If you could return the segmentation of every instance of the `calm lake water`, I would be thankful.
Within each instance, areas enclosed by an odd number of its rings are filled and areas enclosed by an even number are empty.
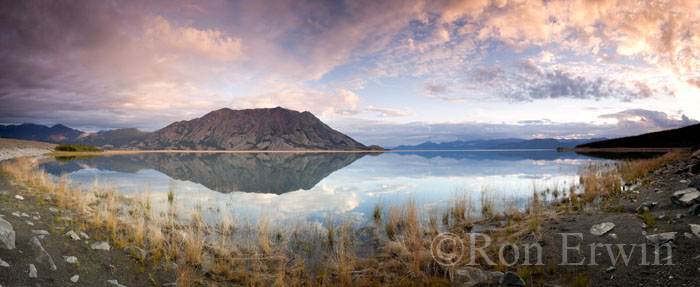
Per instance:
[[[216,221],[223,212],[229,217],[254,221],[261,216],[277,221],[294,220],[321,222],[330,216],[337,218],[352,218],[355,223],[363,224],[371,220],[373,210],[378,203],[385,207],[411,199],[423,210],[444,208],[457,196],[467,195],[478,208],[481,196],[489,196],[497,205],[508,200],[524,206],[534,190],[565,189],[578,182],[577,172],[582,165],[602,160],[570,152],[546,151],[399,152],[376,154],[352,153],[152,153],[106,156],[84,159],[62,159],[41,164],[45,171],[56,176],[67,174],[73,184],[88,191],[97,181],[99,185],[115,188],[124,197],[148,197],[155,208],[165,209],[169,204],[167,199],[169,190],[174,190],[175,204],[180,211],[201,211],[209,221]]]

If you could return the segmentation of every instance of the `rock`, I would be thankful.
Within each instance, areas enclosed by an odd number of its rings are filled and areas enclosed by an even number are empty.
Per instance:
[[[49,211],[54,212],[52,213],[57,213],[59,210],[58,209],[53,207],[49,207],[49,209],[48,207]]]
[[[505,286],[525,286],[525,284],[524,280],[514,273],[512,272],[506,272],[502,278],[500,280],[500,285]]]
[[[646,236],[646,241],[648,245],[654,245],[658,244],[660,245],[675,240],[676,232],[668,232],[664,233],[656,234]]]
[[[611,222],[607,222],[591,226],[590,233],[593,235],[597,236],[601,236],[605,234],[611,230],[615,227],[615,224]]]
[[[80,240],[81,238],[77,233],[72,230],[71,230],[64,235],[68,237],[69,237],[74,240]]]
[[[168,261],[162,262],[159,266],[159,268],[167,270],[175,270],[177,269],[177,265],[175,262],[167,260]]]
[[[29,268],[28,272],[29,274],[29,278],[37,278],[37,275],[38,277],[36,266],[35,268],[34,264],[29,264]]]
[[[45,235],[41,234],[43,235],[39,235],[37,236],[38,238],[43,240],[45,237]]]
[[[51,197],[49,195],[45,195],[44,198],[44,200],[49,201],[51,201]]]
[[[31,230],[32,233],[38,235],[50,235],[50,233],[48,231],[44,230]]]
[[[13,216],[20,217],[21,217],[20,213],[18,212],[13,212],[11,213]]]
[[[455,271],[455,280],[456,286],[469,287],[475,286],[480,284],[484,284],[500,282],[501,278],[505,277],[503,272],[496,272],[486,271],[479,269],[471,267],[463,267]]]
[[[15,232],[11,224],[7,221],[1,218],[0,219],[0,243],[7,249],[11,250],[15,249]]]
[[[6,262],[1,259],[0,260],[0,267],[8,267],[10,266],[9,263]]]
[[[72,276],[70,279],[71,282],[76,283],[79,279],[79,275],[75,274],[77,275]]]
[[[689,182],[688,181],[688,180],[683,179],[679,181],[681,182],[680,183],[684,184]]]
[[[32,216],[32,219],[34,220],[38,220],[41,218],[38,216]]]
[[[664,214],[657,216],[656,219],[662,220],[666,219],[667,216]]]
[[[100,242],[96,242],[91,245],[91,249],[102,250],[104,250],[109,251],[111,248],[109,244],[106,242],[102,241]]]
[[[163,287],[176,287],[177,285],[177,283],[176,282],[173,282],[169,283],[164,283],[160,286]]]
[[[691,166],[689,171],[694,174],[696,174],[700,173],[700,163],[696,163],[698,164],[694,164],[692,167]]]
[[[124,251],[128,253],[131,257],[141,260],[145,260],[148,254],[146,251],[136,246],[128,246],[123,248]]]
[[[700,213],[700,204],[695,204],[689,208],[689,213],[692,215],[699,215]]]
[[[675,215],[675,219],[679,220],[680,219],[684,217],[684,214],[679,214],[681,213]]]
[[[645,202],[641,204],[636,210],[637,213],[642,213],[642,212],[650,210],[655,207],[658,206],[658,202]]]
[[[692,239],[694,238],[693,235],[687,232],[684,232],[684,237],[687,239]]]
[[[688,185],[688,187],[699,189],[700,189],[700,177],[695,177],[697,178],[692,179]]]
[[[694,235],[700,237],[700,225],[696,224],[689,224],[691,231]]]
[[[64,260],[68,263],[73,264],[77,263],[78,261],[77,257],[73,256],[63,256]]]
[[[20,195],[15,195],[15,198],[19,200],[24,200],[24,197]]]
[[[26,220],[25,223],[31,226],[34,226],[34,223],[28,220]]]
[[[697,203],[700,199],[700,193],[697,189],[693,188],[686,188],[688,189],[681,190],[674,192],[670,200],[676,204],[683,206],[689,207]]]
[[[49,253],[44,249],[39,240],[37,237],[32,237],[32,238],[29,242],[29,244],[34,252],[36,257],[36,261],[43,264],[49,266],[50,270],[55,271],[57,268],[52,259]]]
[[[89,237],[85,232],[81,231],[80,230],[79,234],[82,238],[87,239],[89,239]]]
[[[125,287],[127,286],[118,283],[118,281],[113,279],[114,280],[108,280],[106,281],[112,285],[110,286],[121,287]]]
[[[616,269],[614,266],[610,266],[612,267],[607,268],[605,272],[608,273],[614,272]]]
[[[617,238],[618,238],[616,234],[612,233],[609,233],[607,237],[612,240],[617,240]]]

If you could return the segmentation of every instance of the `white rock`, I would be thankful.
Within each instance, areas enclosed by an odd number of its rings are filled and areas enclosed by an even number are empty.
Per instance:
[[[85,232],[81,231],[79,233],[81,237],[83,237],[85,239],[89,239],[89,237]]]
[[[15,195],[15,198],[19,200],[24,200],[24,197],[20,195]]]
[[[22,212],[21,215],[23,217],[31,217],[26,213]]]
[[[0,260],[0,267],[8,267],[10,266],[9,263],[6,262],[1,259]]]
[[[31,226],[34,226],[34,223],[28,220],[26,220],[25,223]]]
[[[71,230],[65,234],[67,236],[74,240],[79,240],[81,239],[79,235],[75,232],[72,230]]]
[[[29,264],[29,277],[32,278],[37,278],[37,270],[34,264]]]
[[[13,216],[20,217],[21,217],[20,213],[18,212],[13,212],[11,213]]]
[[[108,283],[112,284],[112,286],[121,287],[126,287],[125,285],[119,284],[117,280],[107,280]]]
[[[73,256],[64,256],[64,260],[68,263],[73,264],[77,263],[78,261],[77,257]]]
[[[50,235],[50,233],[48,231],[44,230],[31,230],[32,233],[38,235]]]
[[[60,210],[57,210],[59,209],[52,207],[47,208],[49,209],[49,211],[56,213]]]
[[[15,232],[13,229],[12,225],[7,221],[1,218],[0,219],[0,242],[6,248],[10,250],[16,249],[15,248]]]
[[[691,229],[691,232],[696,236],[700,237],[700,225],[696,224],[689,224]]]
[[[101,250],[105,250],[109,251],[111,249],[110,245],[106,242],[102,241],[100,242],[96,242],[91,245],[91,249]]]
[[[41,218],[37,216],[32,216],[32,219],[34,220],[38,220]]]
[[[688,188],[686,189],[677,191],[672,194],[671,200],[675,203],[683,206],[688,207],[700,200],[700,193],[697,189],[693,188]]]
[[[646,236],[647,243],[648,245],[661,244],[667,243],[667,242],[675,240],[676,232],[668,232],[664,233],[656,234]]]
[[[615,227],[615,224],[611,222],[607,222],[591,226],[590,233],[593,235],[597,236],[601,236],[605,234],[611,230]]]
[[[618,237],[617,236],[615,233],[610,233],[609,235],[608,233],[608,238],[612,240],[617,240]]]
[[[71,277],[70,280],[74,283],[76,283],[79,279],[79,275],[75,275]]]

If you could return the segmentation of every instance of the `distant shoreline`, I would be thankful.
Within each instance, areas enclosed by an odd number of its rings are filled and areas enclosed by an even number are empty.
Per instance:
[[[511,152],[534,151],[557,151],[554,149],[476,149],[474,150],[108,150],[101,152],[54,152],[48,155],[55,156],[65,156],[88,155],[112,155],[129,154],[152,153],[404,153],[409,152],[413,153],[418,152]]]

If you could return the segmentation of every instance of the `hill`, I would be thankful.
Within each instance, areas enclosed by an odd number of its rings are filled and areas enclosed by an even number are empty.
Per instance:
[[[457,141],[437,143],[427,142],[417,145],[403,145],[393,148],[395,150],[467,150],[490,149],[554,149],[562,147],[567,148],[572,148],[577,145],[593,141],[602,140],[602,138],[594,139],[556,139],[552,138],[540,139],[532,139],[528,140],[516,138],[506,138],[504,139],[493,139],[485,140],[481,139],[465,141]]]
[[[583,144],[576,146],[577,149],[587,148],[591,149],[612,148],[697,148],[700,144],[700,124],[696,124],[680,128],[667,130],[639,135],[594,142]]]
[[[70,141],[80,136],[83,132],[58,124],[50,127],[28,123],[16,125],[0,125],[0,137],[35,141],[55,143]]]
[[[176,122],[152,133],[142,142],[136,146],[141,149],[172,149],[181,150],[185,149],[202,150],[366,150],[370,148],[329,127],[309,112],[299,112],[278,107],[273,108],[234,110],[226,108],[214,111],[193,120]]]
[[[135,147],[147,138],[151,133],[132,128],[123,128],[125,129],[120,129],[105,131],[101,131],[97,133],[87,133],[72,141],[74,143],[78,144],[91,145],[108,149],[130,149]]]

